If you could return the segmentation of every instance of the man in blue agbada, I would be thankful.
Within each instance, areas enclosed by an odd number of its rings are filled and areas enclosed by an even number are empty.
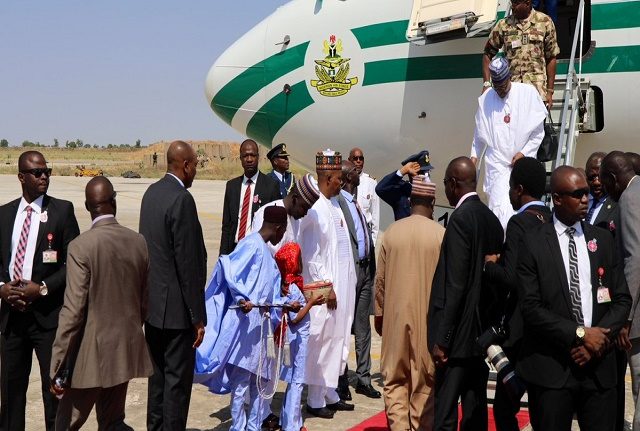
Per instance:
[[[271,375],[272,365],[267,362],[266,349],[260,346],[268,331],[262,328],[262,311],[258,309],[251,311],[256,305],[272,303],[280,291],[281,279],[280,272],[266,244],[279,244],[286,230],[287,224],[287,213],[283,207],[270,206],[265,210],[263,226],[260,231],[245,237],[231,254],[220,256],[205,292],[206,309],[208,321],[203,342],[197,350],[194,381],[208,387],[211,392],[218,394],[232,393],[231,404],[232,424],[230,430],[260,430],[261,418],[261,399],[258,393],[258,379],[266,380],[279,377]],[[245,396],[250,400],[248,416],[245,410]],[[259,363],[263,364],[259,375]],[[231,305],[240,307],[230,309]]]

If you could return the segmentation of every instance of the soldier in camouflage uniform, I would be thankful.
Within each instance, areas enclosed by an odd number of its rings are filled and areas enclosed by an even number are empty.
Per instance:
[[[502,47],[510,64],[512,82],[530,83],[536,87],[541,97],[548,107],[552,105],[553,88],[556,72],[556,57],[559,51],[554,23],[549,16],[532,9],[531,0],[512,0],[512,7],[513,14],[499,21],[494,28],[485,46],[483,58],[483,92],[491,86],[489,68],[490,61]]]

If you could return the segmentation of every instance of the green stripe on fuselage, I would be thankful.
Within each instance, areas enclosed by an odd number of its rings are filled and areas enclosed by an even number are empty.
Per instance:
[[[478,78],[482,76],[481,70],[482,54],[468,54],[462,55],[420,57],[392,59],[365,63],[364,86],[396,82],[447,79],[459,79]],[[594,54],[583,62],[582,73],[589,73],[633,72],[640,71],[640,46],[633,46],[605,47],[596,48]],[[558,64],[558,74],[566,74],[568,65],[564,62]]]
[[[292,86],[289,95],[282,92],[278,93],[262,106],[253,116],[247,126],[246,133],[249,137],[263,144],[270,148],[274,137],[283,125],[299,112],[315,102],[308,91],[305,81],[301,81]]]
[[[640,1],[627,1],[629,2],[614,3],[596,4],[591,6],[592,23],[591,30],[605,30],[614,29],[631,28],[640,26]]]
[[[299,45],[289,48],[266,59],[248,68],[230,81],[216,94],[211,102],[211,106],[215,113],[227,123],[231,124],[232,119],[240,107],[256,93],[277,79],[294,70],[304,65],[304,60],[309,43],[308,41]]]

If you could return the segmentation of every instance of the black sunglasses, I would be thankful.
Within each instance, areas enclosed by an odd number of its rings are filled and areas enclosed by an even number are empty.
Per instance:
[[[576,199],[580,199],[584,196],[588,195],[589,193],[589,188],[580,188],[582,189],[577,189],[573,191],[561,192],[556,193],[559,195],[569,196]]]
[[[28,173],[33,175],[37,178],[39,178],[44,174],[48,177],[50,177],[52,172],[52,168],[33,168],[35,169],[31,169],[20,171],[21,173],[26,174]]]
[[[364,156],[355,156],[351,157],[352,160],[359,161],[364,161]]]

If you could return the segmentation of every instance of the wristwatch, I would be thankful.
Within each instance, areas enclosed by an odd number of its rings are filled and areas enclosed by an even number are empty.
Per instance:
[[[47,286],[44,282],[40,285],[39,292],[40,296],[44,296],[48,295],[48,290]]]
[[[582,345],[584,342],[585,333],[585,329],[584,326],[578,326],[576,329],[576,344],[578,345]]]
[[[483,83],[483,87],[485,88],[492,87],[492,85],[491,81],[484,81]]]

